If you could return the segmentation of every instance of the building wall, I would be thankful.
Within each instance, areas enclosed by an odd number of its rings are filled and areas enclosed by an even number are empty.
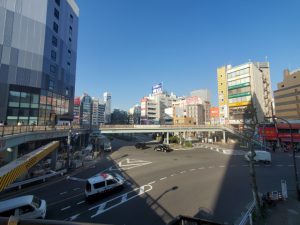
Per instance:
[[[0,104],[0,120],[8,120],[9,123],[15,123],[21,120],[26,123],[38,121],[41,125],[50,121],[54,122],[60,119],[67,119],[71,120],[73,117],[73,105],[75,81],[77,52],[77,32],[79,11],[74,0],[61,0],[58,6],[54,0],[0,0],[0,83],[2,100]],[[7,110],[9,98],[15,99],[11,107]],[[52,43],[53,36],[56,40],[56,45]],[[57,31],[54,30],[54,22],[57,26]],[[21,105],[22,101],[26,101],[26,104]],[[58,19],[54,16],[59,14]],[[10,94],[9,90],[15,92]]]
[[[275,112],[276,116],[281,117],[288,119],[299,120],[300,118],[300,70],[297,70],[290,73],[289,70],[285,70],[284,73],[284,77],[283,81],[277,84],[278,90],[274,90],[275,108]]]

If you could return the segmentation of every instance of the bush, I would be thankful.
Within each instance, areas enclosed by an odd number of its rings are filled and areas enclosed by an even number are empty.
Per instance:
[[[172,143],[179,143],[180,140],[179,139],[177,136],[173,136],[169,137],[169,142]]]
[[[184,147],[193,147],[193,144],[189,141],[185,141],[184,143]]]

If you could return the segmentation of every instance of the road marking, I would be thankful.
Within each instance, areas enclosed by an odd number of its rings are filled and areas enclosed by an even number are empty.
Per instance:
[[[221,168],[222,168],[226,167],[223,165],[218,166]]]
[[[85,201],[80,201],[82,202],[75,203],[78,205],[85,203]]]
[[[60,193],[60,195],[68,194],[66,193],[68,192],[64,192]]]
[[[93,218],[105,212],[118,206],[122,204],[145,193],[152,190],[152,186],[148,184],[135,189],[122,195],[118,196],[103,203],[92,207],[88,209],[90,211],[94,209],[97,209],[97,212],[93,215],[90,217]],[[126,199],[126,201],[122,202],[123,197],[125,194],[128,195],[134,192],[135,192],[135,195],[131,196],[131,197]],[[104,208],[111,202],[116,200],[119,199],[121,200],[117,203],[107,208]],[[136,191],[140,190],[139,191],[139,192]]]
[[[71,177],[69,176],[65,179],[70,180],[84,182],[86,182],[88,180],[86,179],[79,178],[75,177]]]
[[[71,206],[67,206],[67,207],[61,209],[61,211],[67,210],[67,209],[71,208]]]
[[[124,194],[122,197],[121,203],[122,201],[122,203],[126,201],[127,201],[127,194]]]
[[[118,161],[118,166],[119,168],[116,167],[116,166],[108,168],[110,169],[108,170],[127,170],[132,169],[138,167],[144,166],[153,163],[149,161],[138,160],[134,159],[127,158],[123,160],[119,162]],[[113,168],[115,167],[115,169]]]
[[[160,178],[160,180],[163,180],[168,178],[166,177],[162,177],[164,178]]]
[[[197,168],[200,170],[204,169],[204,167],[199,167],[201,168]]]
[[[197,169],[190,169],[190,171],[195,171]]]
[[[208,167],[209,169],[216,168],[214,166],[210,166]]]
[[[65,219],[68,221],[72,221],[76,219],[80,214],[76,214],[76,215],[69,217],[71,218]]]
[[[186,173],[186,171],[182,171],[180,172],[181,174]]]
[[[171,177],[175,176],[175,174],[171,174]]]
[[[156,181],[151,181],[153,182],[148,183],[148,185],[154,184]]]
[[[74,188],[73,191],[75,191],[80,189],[82,188]]]

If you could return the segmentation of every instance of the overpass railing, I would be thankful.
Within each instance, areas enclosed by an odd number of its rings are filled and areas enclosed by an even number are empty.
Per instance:
[[[163,128],[218,128],[222,129],[224,127],[220,125],[102,125],[101,124],[100,129],[145,129],[143,128],[149,129],[154,128],[152,129]]]
[[[1,137],[13,135],[26,133],[30,132],[49,131],[66,131],[72,129],[89,129],[89,127],[84,127],[77,125],[71,125],[73,126],[67,125],[62,125],[52,126],[42,125],[44,126],[38,125],[15,125],[11,126],[0,126],[0,135]]]

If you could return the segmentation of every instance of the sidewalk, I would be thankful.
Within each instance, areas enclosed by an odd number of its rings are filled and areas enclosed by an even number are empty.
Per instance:
[[[279,202],[276,206],[270,207],[267,208],[267,216],[266,220],[262,223],[260,224],[267,225],[299,225],[300,223],[300,201],[297,201],[297,197],[295,193],[294,194],[290,194],[289,199],[283,202]]]

